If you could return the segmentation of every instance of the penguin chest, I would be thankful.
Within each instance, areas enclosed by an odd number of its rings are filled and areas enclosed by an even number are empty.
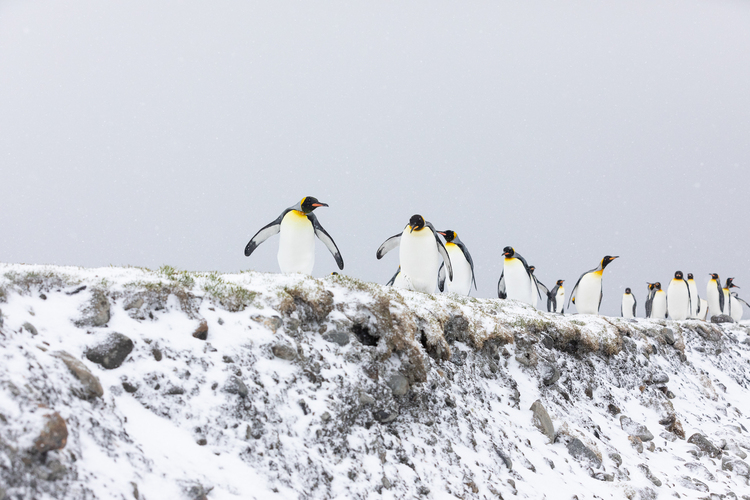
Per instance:
[[[632,294],[624,294],[622,300],[622,317],[627,318],[634,318],[633,312],[633,308],[634,300]]]
[[[399,253],[401,272],[404,276],[405,281],[409,282],[411,289],[427,293],[434,293],[437,285],[437,275],[439,267],[440,256],[437,249],[435,236],[428,227],[418,231],[410,231],[408,227],[402,234]]]
[[[675,320],[686,320],[690,313],[688,288],[683,280],[672,280],[668,288],[667,295],[667,309],[671,318]]]
[[[658,319],[665,319],[667,315],[667,304],[666,293],[662,290],[658,290],[655,294],[653,299],[652,306],[652,312],[651,317]]]
[[[709,308],[711,309],[711,316],[721,314],[721,310],[719,296],[719,290],[717,286],[716,280],[710,280],[707,286],[706,294]]]
[[[446,287],[447,291],[463,295],[468,295],[471,289],[472,277],[472,273],[471,266],[465,257],[462,250],[455,243],[447,243],[446,248],[452,265],[453,273],[453,281],[446,277]]]
[[[507,296],[508,299],[514,299],[531,304],[530,290],[531,288],[530,278],[523,263],[519,259],[513,258],[506,258],[504,261],[504,273]]]
[[[311,222],[304,213],[294,210],[285,215],[280,225],[280,234],[279,249],[277,257],[280,268],[283,273],[298,273],[311,274],[313,269],[315,244],[313,227]]]
[[[740,321],[743,315],[743,307],[740,301],[733,296],[729,299],[731,300],[731,315],[732,319],[736,322]]]
[[[697,287],[694,280],[688,280],[688,287],[690,295],[691,300],[690,309],[690,313],[689,317],[693,318],[697,317],[699,306],[699,301]]]
[[[562,313],[563,311],[565,296],[563,287],[560,287],[557,292],[556,295],[556,299],[555,310],[554,312]]]
[[[600,273],[596,272],[591,272],[584,275],[581,279],[578,286],[575,297],[575,303],[577,310],[580,314],[598,314],[599,307],[602,291],[602,277]]]

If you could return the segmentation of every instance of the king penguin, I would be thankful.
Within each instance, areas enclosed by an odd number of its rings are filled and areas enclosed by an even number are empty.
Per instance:
[[[557,313],[564,314],[564,297],[565,297],[563,285],[564,280],[557,280],[555,285],[547,294],[547,311]]]
[[[692,298],[690,293],[688,281],[684,279],[684,274],[680,271],[676,271],[674,277],[671,281],[667,290],[667,309],[670,317],[674,320],[681,321],[690,317],[692,302]]]
[[[511,247],[507,246],[503,249],[504,263],[503,271],[498,284],[498,297],[505,299],[515,299],[532,305],[531,294],[530,295],[533,278],[526,260]]]
[[[435,292],[437,283],[438,271],[441,258],[447,269],[449,279],[453,280],[453,270],[450,258],[433,225],[417,214],[413,215],[403,231],[387,239],[377,250],[376,257],[380,259],[391,250],[399,246],[400,271],[394,278],[394,286],[398,286],[401,277],[400,287],[431,294]]]
[[[723,314],[727,315],[732,316],[732,308],[733,304],[731,300],[731,288],[739,288],[738,286],[733,284],[734,278],[727,278],[724,288],[722,289],[724,300],[723,310]]]
[[[577,310],[579,314],[598,314],[599,308],[603,297],[602,284],[602,279],[603,271],[609,263],[619,256],[605,256],[597,267],[582,274],[572,291],[568,306],[570,309],[570,302],[576,305]]]
[[[723,313],[724,305],[724,296],[720,281],[719,275],[716,273],[710,273],[711,279],[707,284],[706,296],[708,303],[708,307],[709,311],[706,318],[709,319],[713,316],[717,316]]]
[[[742,318],[744,311],[744,306],[748,306],[747,302],[738,296],[737,292],[731,292],[730,296],[731,304],[731,316],[735,322],[739,322]],[[738,286],[734,285],[734,287],[739,288]]]
[[[645,308],[646,318],[651,318],[653,299],[655,291],[655,283],[647,283],[648,289],[647,293],[647,297],[645,303]]]
[[[621,316],[624,318],[635,318],[636,312],[637,301],[632,293],[630,288],[626,288],[624,293],[622,297],[621,310]]]
[[[654,284],[654,295],[652,301],[651,318],[662,319],[667,319],[667,299],[666,292],[662,290],[660,281]]]
[[[245,256],[249,256],[263,241],[280,232],[279,248],[277,258],[282,273],[296,273],[311,274],[314,265],[315,255],[315,244],[314,237],[317,236],[326,246],[334,257],[339,269],[344,269],[344,263],[340,253],[334,241],[321,225],[316,217],[312,212],[319,207],[328,207],[328,205],[320,202],[314,197],[309,196],[304,198],[296,205],[285,209],[277,219],[260,229],[251,239],[246,246],[244,252]]]
[[[702,300],[699,296],[696,284],[692,273],[688,273],[687,277],[688,287],[690,293],[691,301],[691,308],[689,318],[698,318],[701,311],[701,306]]]
[[[445,247],[450,259],[454,273],[453,280],[446,280],[444,264],[441,264],[438,274],[438,287],[441,292],[445,291],[468,296],[473,282],[475,290],[477,289],[475,280],[473,260],[466,246],[458,237],[455,231],[449,230],[444,231],[438,231],[446,240]]]
[[[535,266],[529,266],[529,270],[531,275],[531,284],[530,295],[531,305],[537,308],[538,304],[538,299],[542,299],[542,291],[545,297],[549,295],[550,291],[547,287],[538,280],[534,273],[535,271]]]

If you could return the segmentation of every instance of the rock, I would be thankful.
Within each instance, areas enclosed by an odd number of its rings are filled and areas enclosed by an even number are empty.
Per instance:
[[[208,332],[208,325],[206,320],[203,318],[198,326],[192,334],[193,337],[203,341],[207,340]]]
[[[373,418],[377,421],[384,424],[392,422],[398,417],[398,412],[391,410],[379,410],[374,412],[373,413]]]
[[[291,346],[287,344],[277,344],[272,347],[272,351],[275,357],[286,360],[292,360],[296,358],[297,354],[296,349]]]
[[[616,467],[620,467],[622,465],[623,461],[621,455],[618,453],[613,452],[609,454],[609,458],[614,462]]]
[[[608,413],[609,413],[613,416],[615,416],[621,413],[621,412],[620,408],[615,405],[610,403],[607,408]]]
[[[199,484],[194,484],[187,489],[187,498],[190,500],[208,500],[208,494],[213,488],[206,489],[203,485]]]
[[[326,341],[337,344],[337,345],[342,346],[349,344],[350,340],[348,332],[336,331],[332,331],[324,334],[323,337]]]
[[[648,466],[644,463],[638,464],[638,469],[641,470],[648,480],[651,481],[654,485],[658,487],[662,486],[662,481],[655,476],[650,470]]]
[[[499,448],[495,448],[498,455],[508,469],[508,470],[512,470],[513,469],[512,462],[511,458]]]
[[[153,347],[152,350],[152,354],[154,358],[157,362],[162,360],[163,356],[161,350],[157,347]]]
[[[672,345],[675,343],[675,339],[673,330],[669,328],[663,328],[661,332],[661,335],[667,344]]]
[[[712,458],[717,458],[722,455],[722,451],[710,442],[707,437],[699,433],[695,433],[688,438],[688,443],[694,444],[698,449],[704,453],[708,454]]]
[[[713,316],[711,318],[711,323],[717,324],[728,323],[735,323],[734,319],[730,316],[728,315],[723,314],[719,315]]]
[[[702,464],[693,462],[688,462],[683,465],[694,474],[698,476],[702,479],[709,481],[714,482],[716,481],[716,477]]]
[[[452,343],[456,341],[463,342],[467,342],[470,337],[470,325],[467,319],[462,315],[452,315],[444,325],[444,337],[447,342]]]
[[[601,460],[596,453],[586,446],[578,438],[574,438],[567,444],[567,448],[571,456],[579,460],[583,460],[587,461],[595,468],[601,467]]]
[[[644,449],[643,443],[641,439],[635,436],[630,436],[629,434],[628,438],[629,442],[630,442],[632,447],[635,448],[638,453],[643,453]]]
[[[387,385],[391,390],[394,396],[402,396],[408,393],[409,389],[409,384],[408,379],[399,373],[394,373],[388,378]]]
[[[732,442],[727,444],[724,448],[724,450],[730,452],[738,457],[743,460],[748,457],[747,453],[743,450],[735,443]]]
[[[704,483],[696,479],[692,478],[688,476],[682,476],[677,482],[684,487],[694,490],[704,492],[708,492],[709,490],[708,486]]]
[[[22,324],[22,329],[24,329],[28,332],[33,336],[39,335],[38,334],[38,332],[36,328],[31,323],[27,322],[26,322]]]
[[[370,395],[364,392],[360,392],[359,395],[359,403],[365,405],[373,404],[375,403],[375,399]]]
[[[750,466],[745,462],[741,460],[734,459],[722,460],[722,470],[731,471],[738,475],[746,478],[750,478]]]
[[[536,400],[531,406],[530,409],[533,413],[533,423],[543,434],[547,436],[550,442],[554,442],[555,436],[555,432],[553,424],[549,415],[540,400]]]
[[[556,365],[551,363],[545,363],[540,365],[539,369],[542,380],[545,386],[549,386],[553,384],[559,380],[561,373]]]
[[[652,384],[664,384],[668,383],[670,379],[669,378],[668,374],[667,374],[663,372],[658,372],[652,376],[651,381]]]
[[[246,399],[249,393],[246,384],[239,378],[235,376],[231,376],[226,383],[222,389],[224,393],[239,395],[242,399]]]
[[[614,474],[605,473],[601,472],[597,472],[592,475],[593,479],[594,478],[601,481],[608,482],[613,482],[614,480]]]
[[[109,322],[111,315],[110,304],[105,293],[100,290],[94,290],[92,293],[92,297],[90,302],[84,309],[82,318],[75,323],[79,326],[85,326],[100,327],[105,325]]]
[[[515,357],[516,361],[521,364],[528,367],[533,367],[537,365],[538,361],[538,356],[535,350],[526,350],[518,352]]]
[[[45,453],[49,451],[58,450],[64,448],[66,444],[68,435],[67,426],[64,419],[55,411],[44,416],[45,422],[42,430],[34,442],[34,450],[38,453]]]
[[[627,433],[631,436],[638,437],[641,441],[645,442],[653,440],[654,436],[645,426],[634,421],[628,417],[623,414],[620,418],[621,428]]]
[[[122,387],[124,391],[131,394],[137,392],[138,388],[139,388],[137,384],[133,384],[126,380],[121,382]]]
[[[138,298],[136,299],[131,301],[124,306],[124,310],[126,311],[132,309],[140,309],[140,307],[144,304],[144,300],[142,298]]]
[[[80,383],[81,387],[77,387],[72,390],[73,394],[82,399],[89,400],[103,396],[103,389],[99,380],[81,361],[64,351],[56,351],[53,356],[63,361],[68,369]]]
[[[86,357],[91,361],[100,365],[106,369],[114,369],[119,367],[124,361],[133,349],[134,345],[131,339],[124,335],[119,333],[110,333],[103,342],[89,349],[86,353]]]

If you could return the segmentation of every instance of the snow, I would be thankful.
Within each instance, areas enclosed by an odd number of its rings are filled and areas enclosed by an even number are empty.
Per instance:
[[[698,478],[716,495],[750,495],[747,478],[722,467],[722,458],[710,458],[660,424],[666,415],[675,415],[687,438],[699,431],[734,461],[749,451],[750,324],[712,325],[701,322],[549,315],[517,302],[403,291],[338,276],[316,279],[302,275],[185,273],[166,268],[157,271],[135,268],[80,268],[0,263],[0,477],[10,498],[133,498],[136,487],[140,499],[193,498],[192,487],[201,486],[209,499],[258,498],[640,498],[705,496],[682,478]],[[30,482],[12,471],[16,455],[31,447],[43,423],[43,415],[54,410],[66,420],[69,435],[66,447],[29,466],[27,474],[37,474],[56,459],[68,470],[61,479]],[[131,338],[135,347],[121,366],[110,371],[86,359],[85,352],[115,331]],[[64,350],[83,363],[101,381],[105,396],[91,401],[79,399],[70,391],[80,384],[54,352]],[[103,326],[81,326],[94,296],[103,291],[110,304],[110,320]],[[647,427],[656,438],[638,451],[618,421],[622,414]],[[557,434],[553,443],[534,426],[530,405],[539,399],[550,415]],[[566,443],[577,437],[603,460],[599,469],[570,455]],[[387,379],[398,372],[409,380],[410,390],[405,396],[392,395]],[[467,328],[448,341],[443,333],[453,318],[464,318]],[[562,375],[549,387],[542,382],[541,366],[554,364]],[[288,344],[298,353],[291,361],[274,356],[272,346]],[[343,347],[323,338],[330,331],[348,332],[350,341]],[[246,384],[247,397],[224,390],[234,378]],[[190,335],[204,319],[210,331],[205,342]],[[363,346],[355,330],[374,334],[378,345]],[[376,413],[397,412],[395,420],[380,424]],[[669,375],[666,385],[648,382],[657,372]],[[663,483],[658,487],[644,475],[642,463]],[[674,345],[662,340],[665,327],[674,331]],[[28,322],[38,330],[35,336],[23,325]],[[125,309],[140,297],[142,306]]]

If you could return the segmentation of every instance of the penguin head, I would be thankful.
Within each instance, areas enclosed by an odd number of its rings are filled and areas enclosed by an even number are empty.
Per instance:
[[[448,230],[444,230],[446,231],[439,231],[439,234],[443,235],[447,243],[448,242],[452,242],[457,236],[458,235],[454,232],[456,231]]]
[[[656,282],[655,284],[654,282],[654,287],[657,291],[661,290],[661,284],[660,282]]]
[[[413,232],[414,230],[419,231],[425,227],[425,219],[420,215],[416,214],[411,217],[408,225],[410,228],[410,232]]]
[[[533,274],[535,270],[535,266],[529,266],[529,273],[532,274]]]
[[[654,289],[655,287],[655,283],[648,283],[647,281],[648,290],[650,291]]]
[[[601,264],[602,269],[603,269],[611,262],[615,259],[619,257],[620,256],[606,256],[602,259]]]
[[[626,288],[625,290],[625,294],[631,294],[631,290],[630,288]]]
[[[515,250],[511,247],[510,246],[506,246],[503,250],[503,255],[507,258],[513,258],[515,254]]]
[[[695,279],[694,278],[693,274],[692,273],[688,273],[688,278],[686,279],[691,280]]]
[[[727,278],[726,283],[726,288],[741,288],[734,284],[733,283],[734,278],[733,277],[731,278]]]
[[[683,280],[683,273],[680,271],[676,271],[674,277],[674,279],[679,280]]]
[[[300,203],[300,207],[301,211],[307,214],[312,212],[315,208],[322,207],[328,207],[328,205],[320,202],[314,197],[309,196],[302,199]]]
[[[563,285],[564,280],[557,280],[556,285],[561,286]]]
[[[711,276],[713,280],[719,280],[719,275],[716,273],[710,273],[710,277]]]

